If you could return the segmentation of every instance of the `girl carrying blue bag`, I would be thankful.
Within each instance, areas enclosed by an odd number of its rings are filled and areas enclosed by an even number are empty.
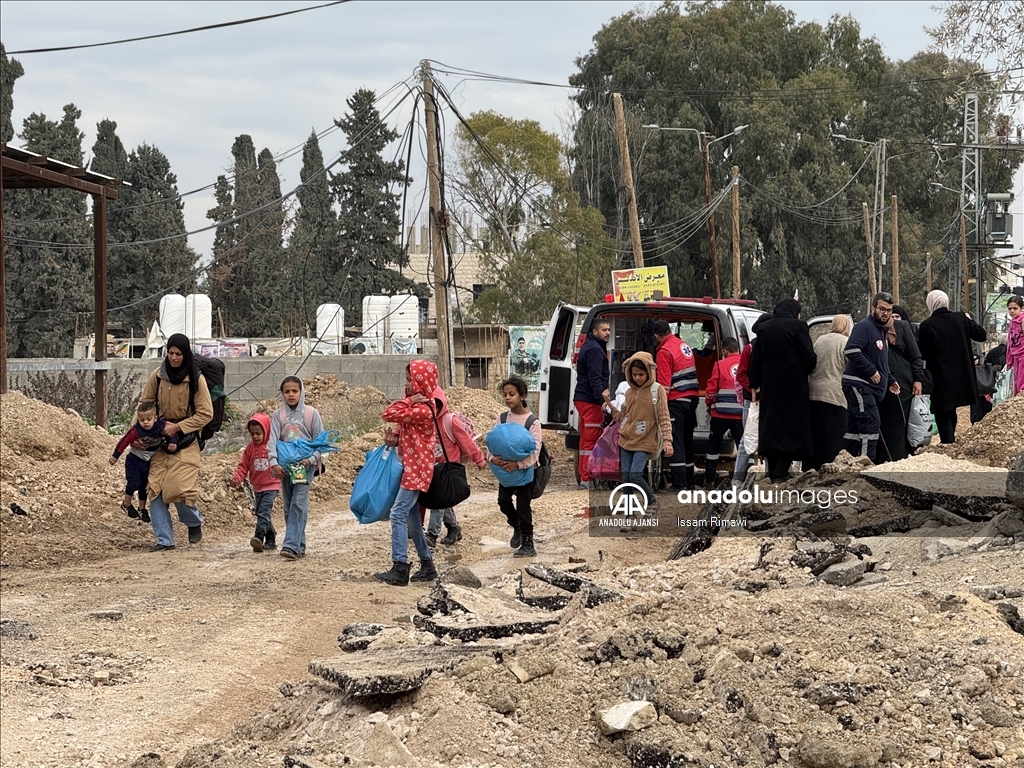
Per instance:
[[[511,376],[501,384],[500,389],[509,410],[501,414],[497,424],[487,435],[488,465],[499,481],[498,507],[514,531],[510,541],[515,557],[532,557],[536,555],[531,500],[531,492],[542,440],[540,421],[526,408],[527,384],[521,377]]]

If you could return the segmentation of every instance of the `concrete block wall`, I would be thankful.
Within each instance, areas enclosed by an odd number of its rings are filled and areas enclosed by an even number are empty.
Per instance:
[[[229,393],[238,388],[231,396],[232,401],[243,407],[261,400],[277,397],[281,380],[288,375],[295,374],[300,364],[299,376],[303,378],[333,374],[353,387],[370,386],[377,388],[392,400],[404,395],[405,369],[410,360],[424,358],[437,360],[435,356],[366,355],[311,356],[302,364],[302,357],[290,356],[274,358],[270,357],[224,358],[226,373],[226,388]],[[142,382],[160,363],[156,360],[134,360],[114,359],[110,361],[111,371],[140,373]],[[9,369],[22,364],[36,364],[44,362],[38,359],[9,359],[8,389],[21,389],[27,380],[27,372]],[[59,376],[58,369],[33,375]],[[74,377],[77,372],[69,371],[68,375]],[[57,360],[46,362],[61,363]]]

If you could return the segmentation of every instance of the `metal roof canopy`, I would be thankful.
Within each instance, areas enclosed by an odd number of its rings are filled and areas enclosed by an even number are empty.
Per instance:
[[[94,242],[94,304],[95,362],[106,362],[107,293],[107,199],[117,199],[119,187],[126,184],[119,180],[34,153],[3,144],[0,148],[2,160],[2,176],[0,180],[0,199],[6,189],[69,189],[93,196]],[[7,391],[6,289],[4,263],[5,259],[3,239],[3,210],[0,204],[0,394]],[[95,371],[96,393],[95,398],[96,424],[107,426],[106,397],[106,369],[98,366]]]

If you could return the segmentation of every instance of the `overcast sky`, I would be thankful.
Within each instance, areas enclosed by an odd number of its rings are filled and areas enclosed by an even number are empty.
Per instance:
[[[577,57],[591,49],[593,35],[610,19],[639,6],[631,2],[375,2],[357,1],[263,22],[155,40],[75,51],[16,55],[26,70],[15,86],[13,119],[16,133],[32,111],[58,120],[66,103],[73,102],[81,109],[87,156],[94,141],[96,122],[105,118],[116,120],[120,138],[129,150],[142,143],[154,144],[169,157],[181,193],[209,185],[231,165],[230,149],[237,134],[250,133],[258,151],[265,146],[277,155],[302,145],[312,129],[323,131],[346,112],[345,98],[363,86],[381,94],[414,75],[421,59],[428,58],[454,67],[552,83],[567,83]],[[0,2],[3,43],[8,51],[99,42],[172,31],[317,5],[313,2],[4,2]],[[826,2],[785,0],[800,21],[826,22],[833,14],[851,14],[859,21],[863,35],[877,37],[889,58],[906,59],[930,44],[924,26],[939,22],[931,2]],[[568,90],[447,77],[442,78],[464,114],[489,108],[513,117],[534,119],[560,133]],[[191,231],[211,224],[204,215],[213,204],[210,191],[186,197],[186,224]],[[301,158],[283,159],[279,170],[285,191],[297,185]],[[344,147],[344,136],[337,130],[321,140],[325,158],[331,161]],[[212,243],[212,232],[191,236],[192,247],[206,255]],[[403,131],[412,100],[404,101],[391,122]],[[1024,202],[1024,190],[1018,189],[1018,209]],[[381,106],[394,104],[405,88]]]

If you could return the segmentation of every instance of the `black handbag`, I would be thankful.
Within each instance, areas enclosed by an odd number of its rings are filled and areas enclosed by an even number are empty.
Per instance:
[[[996,376],[993,365],[988,364],[975,365],[975,371],[979,395],[991,395],[995,393],[996,389],[996,384],[995,380]]]
[[[449,461],[444,445],[436,415],[432,414],[445,461],[434,465],[431,483],[427,491],[421,492],[419,500],[420,504],[429,509],[445,509],[453,507],[469,498],[471,492],[468,482],[466,470],[463,464]]]

